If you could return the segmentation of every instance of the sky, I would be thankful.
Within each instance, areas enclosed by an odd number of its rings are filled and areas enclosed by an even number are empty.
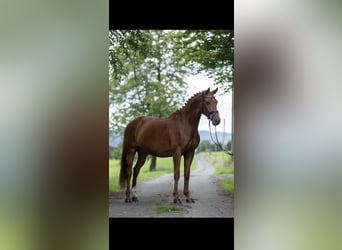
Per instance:
[[[215,94],[215,98],[218,100],[217,109],[219,112],[221,120],[221,123],[216,127],[216,131],[231,133],[232,121],[232,97],[231,92],[223,94],[223,91],[219,88],[217,93]],[[213,79],[209,78],[204,75],[201,74],[197,75],[191,76],[186,79],[189,85],[186,97],[188,99],[194,94],[201,91],[208,89],[209,86],[212,91],[217,87],[214,83]],[[206,116],[202,115],[200,121],[199,125],[198,130],[209,130],[208,119]],[[215,130],[214,125],[213,127],[211,123],[211,131],[214,132]],[[225,122],[225,127],[224,125]]]

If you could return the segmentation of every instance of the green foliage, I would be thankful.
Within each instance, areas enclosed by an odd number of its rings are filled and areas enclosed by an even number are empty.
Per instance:
[[[192,72],[204,72],[210,77],[214,78],[215,84],[221,86],[226,93],[233,88],[234,72],[234,34],[233,30],[187,30],[177,32],[177,48],[182,52],[178,54],[177,60],[192,67]]]
[[[114,107],[114,112],[111,114],[110,127],[116,134],[122,134],[125,126],[133,119],[141,115],[147,115],[159,117],[167,117],[185,102],[186,86],[184,79],[188,72],[187,68],[174,59],[178,52],[172,47],[173,39],[172,32],[157,30],[111,30],[109,34],[110,45],[109,50],[109,65],[110,70],[109,81],[109,101],[110,107]]]
[[[122,145],[120,145],[115,147],[111,146],[109,148],[109,159],[117,159],[117,160],[121,158],[122,150]]]
[[[221,146],[221,147],[215,144],[216,143],[211,143],[210,141],[206,140],[202,140],[199,145],[197,149],[196,150],[197,153],[206,152],[223,152],[227,153],[227,147],[221,142],[219,142]],[[229,143],[228,145],[230,145]]]
[[[231,141],[229,141],[226,146],[227,150],[230,151],[231,151],[232,147],[231,149]]]
[[[213,151],[214,148],[212,144],[207,140],[204,140],[200,141],[200,143],[197,149],[197,152],[206,152]]]

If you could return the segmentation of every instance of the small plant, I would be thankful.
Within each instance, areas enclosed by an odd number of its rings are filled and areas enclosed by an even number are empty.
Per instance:
[[[223,188],[226,190],[227,190],[231,193],[234,193],[234,180],[226,180],[221,183]]]
[[[183,209],[183,208],[171,206],[172,207],[165,206],[158,203],[157,205],[156,203],[156,212],[159,214],[167,212],[171,212],[182,211]]]

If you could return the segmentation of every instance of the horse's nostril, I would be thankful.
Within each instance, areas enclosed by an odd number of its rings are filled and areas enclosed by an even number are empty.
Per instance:
[[[220,119],[219,118],[215,118],[211,121],[213,122],[213,126],[214,124],[215,126],[219,124],[220,123]]]

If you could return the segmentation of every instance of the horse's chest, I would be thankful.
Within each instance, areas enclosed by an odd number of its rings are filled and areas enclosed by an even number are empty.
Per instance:
[[[199,136],[200,135],[196,134],[195,135],[188,137],[186,141],[185,139],[184,150],[189,150],[194,149],[198,146],[199,142]]]

